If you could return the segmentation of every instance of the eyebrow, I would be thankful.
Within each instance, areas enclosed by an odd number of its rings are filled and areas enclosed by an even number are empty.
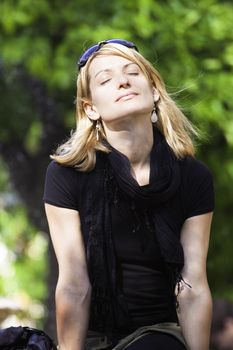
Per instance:
[[[108,72],[107,73],[112,71],[112,69],[105,69],[101,70],[95,74],[95,79],[100,73],[104,72]],[[136,63],[132,62],[126,64],[123,66],[123,70],[124,69],[131,65],[136,65],[138,68],[138,65]]]

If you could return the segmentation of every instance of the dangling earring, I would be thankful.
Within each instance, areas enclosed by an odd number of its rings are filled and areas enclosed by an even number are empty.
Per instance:
[[[96,140],[99,141],[100,127],[101,127],[100,124],[99,120],[97,120],[96,123]]]
[[[156,104],[154,102],[154,107],[152,111],[151,118],[152,123],[156,123],[158,119],[157,114],[156,112],[157,108]]]

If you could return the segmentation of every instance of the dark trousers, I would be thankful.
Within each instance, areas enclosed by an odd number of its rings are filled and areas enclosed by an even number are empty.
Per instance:
[[[153,333],[145,335],[137,340],[126,348],[128,350],[185,350],[185,349],[184,345],[179,342],[174,336],[164,333],[157,332],[153,332]]]

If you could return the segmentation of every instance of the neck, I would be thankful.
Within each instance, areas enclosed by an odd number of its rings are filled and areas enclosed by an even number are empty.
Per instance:
[[[120,125],[116,128],[109,128],[106,124],[104,125],[107,138],[108,142],[116,149],[126,156],[129,160],[132,167],[135,168],[139,168],[149,163],[150,155],[151,150],[153,145],[153,130],[152,125],[150,120],[145,119],[142,123],[137,123],[135,119],[132,123],[125,123]]]

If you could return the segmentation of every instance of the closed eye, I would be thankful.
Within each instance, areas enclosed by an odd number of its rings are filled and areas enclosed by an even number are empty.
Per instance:
[[[110,81],[111,79],[110,78],[105,80],[99,83],[101,84],[99,85],[103,85]]]
[[[128,72],[129,75],[135,75],[135,76],[140,74],[137,72]]]

